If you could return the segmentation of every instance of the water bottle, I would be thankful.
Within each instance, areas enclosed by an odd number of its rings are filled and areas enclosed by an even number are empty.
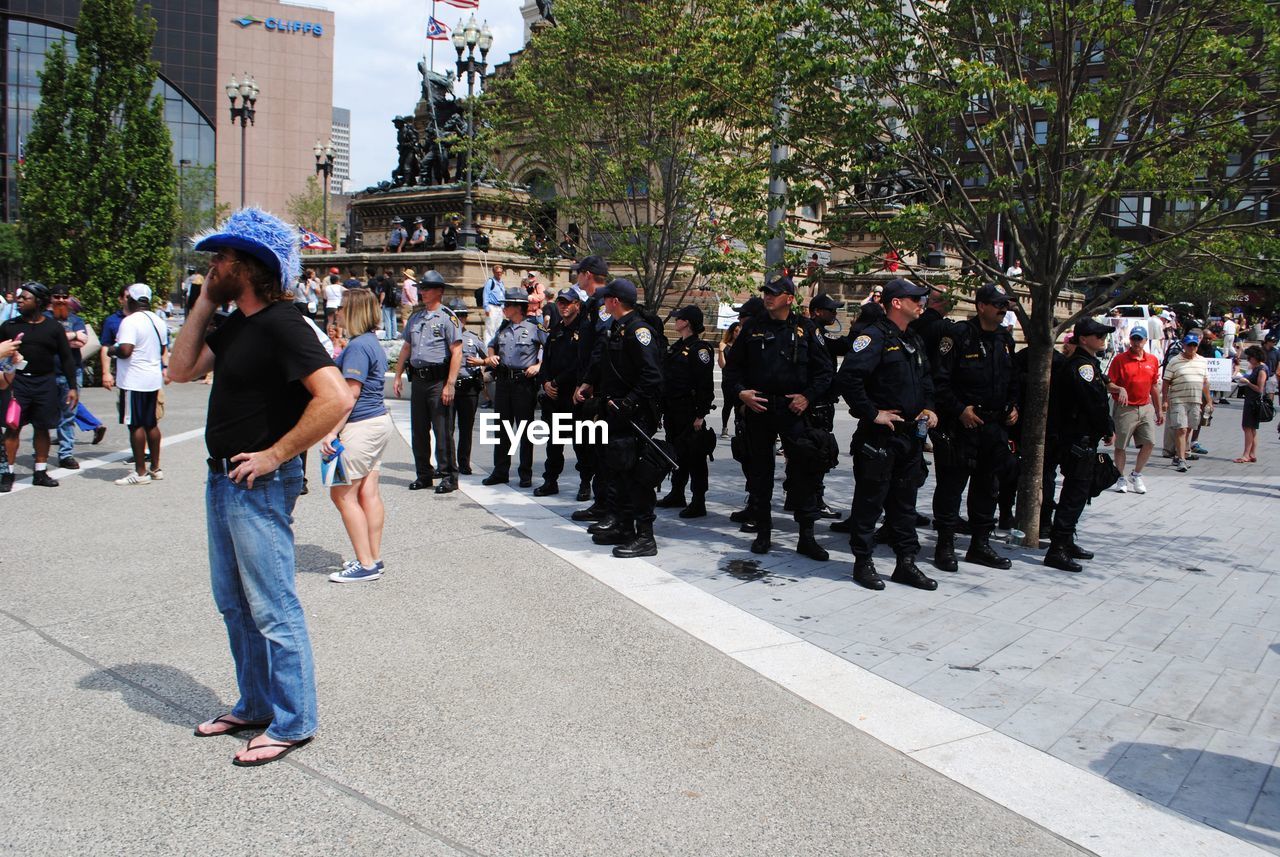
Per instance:
[[[927,438],[928,433],[928,421],[927,417],[921,416],[916,420],[916,436],[921,439]]]
[[[1015,528],[1010,528],[1006,537],[1006,543],[1012,546],[1016,546],[1021,545],[1026,536],[1025,532]]]

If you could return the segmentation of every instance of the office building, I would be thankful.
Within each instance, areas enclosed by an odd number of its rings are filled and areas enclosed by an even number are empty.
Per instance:
[[[350,185],[351,167],[350,161],[351,143],[351,113],[349,109],[334,107],[332,113],[332,127],[330,139],[335,150],[334,169],[331,177],[330,190],[331,194],[345,194],[351,191]]]

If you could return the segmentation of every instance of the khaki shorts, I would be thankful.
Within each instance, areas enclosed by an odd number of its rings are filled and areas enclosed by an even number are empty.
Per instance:
[[[380,469],[381,460],[394,429],[392,419],[388,413],[383,415],[353,423],[348,423],[342,430],[340,436],[344,448],[343,457],[347,476],[352,482]]]
[[[1154,406],[1149,402],[1141,406],[1116,405],[1114,414],[1115,432],[1114,448],[1118,450],[1126,449],[1133,438],[1139,448],[1155,444],[1155,415]]]
[[[1170,425],[1174,430],[1187,429],[1194,429],[1200,427],[1201,407],[1200,401],[1192,403],[1176,403],[1170,404],[1167,414],[1167,418]]]

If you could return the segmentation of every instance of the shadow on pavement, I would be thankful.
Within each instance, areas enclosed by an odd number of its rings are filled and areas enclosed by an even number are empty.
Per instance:
[[[120,694],[122,701],[134,710],[178,726],[190,727],[194,718],[175,703],[165,703],[139,688],[145,688],[168,700],[181,700],[181,705],[190,711],[215,712],[228,710],[228,706],[215,691],[195,680],[190,674],[167,664],[142,662],[117,665],[111,668],[98,670],[80,679],[77,684],[79,689],[116,693]]]
[[[341,569],[344,559],[337,553],[312,544],[297,544],[295,548],[296,558],[296,572],[309,573],[327,573]]]
[[[1280,854],[1280,836],[1269,835],[1280,832],[1280,808],[1275,800],[1275,789],[1280,786],[1280,769],[1268,763],[1199,749],[1137,742],[1122,742],[1112,746],[1104,758],[1089,765],[1112,782],[1179,813],[1201,820],[1209,825]],[[1171,792],[1170,783],[1182,783]]]

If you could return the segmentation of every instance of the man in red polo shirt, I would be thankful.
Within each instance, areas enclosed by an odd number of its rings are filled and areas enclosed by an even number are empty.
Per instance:
[[[1114,412],[1115,431],[1114,450],[1115,465],[1122,474],[1113,488],[1116,492],[1146,494],[1146,489],[1141,473],[1153,450],[1155,439],[1155,427],[1163,424],[1164,419],[1160,401],[1160,360],[1145,350],[1146,332],[1141,325],[1134,327],[1130,335],[1128,350],[1117,355],[1112,361],[1108,370],[1109,390],[1115,399]],[[1134,469],[1128,477],[1123,476],[1129,439],[1135,440],[1139,448]]]

